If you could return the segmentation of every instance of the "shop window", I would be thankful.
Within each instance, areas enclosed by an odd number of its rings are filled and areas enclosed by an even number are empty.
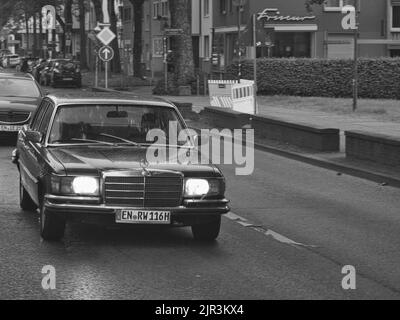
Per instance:
[[[164,46],[163,39],[161,38],[154,38],[153,41],[153,57],[162,57],[164,53]]]
[[[204,14],[205,16],[209,16],[210,12],[210,0],[204,0]]]
[[[326,0],[326,2],[324,5],[324,11],[341,11],[344,6],[349,5],[354,5],[354,1],[358,1],[356,0]]]
[[[391,31],[399,31],[400,33],[400,5],[392,5],[391,14]]]
[[[226,15],[227,13],[227,4],[228,0],[220,0],[220,12],[222,15]]]
[[[302,58],[307,58],[311,57],[311,32],[278,32],[274,34],[274,45],[272,48],[272,56],[281,58],[285,57],[289,58],[291,57]],[[268,46],[267,51],[268,53]]]
[[[210,37],[208,36],[204,36],[204,57],[205,59],[209,59],[210,57]]]

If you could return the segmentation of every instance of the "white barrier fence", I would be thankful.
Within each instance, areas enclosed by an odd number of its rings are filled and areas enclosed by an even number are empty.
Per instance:
[[[251,114],[256,114],[257,110],[256,104],[255,91],[254,81],[246,80],[241,80],[240,83],[236,80],[209,80],[209,90],[210,94],[211,106],[231,109],[239,112]]]

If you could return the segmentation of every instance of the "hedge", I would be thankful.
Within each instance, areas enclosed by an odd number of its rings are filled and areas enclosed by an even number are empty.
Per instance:
[[[260,59],[257,61],[258,71],[258,88],[259,94],[270,95],[318,96],[325,97],[352,97],[352,92],[353,74],[354,64],[353,60],[342,60],[336,59],[332,60],[322,59],[292,59]],[[363,98],[384,99],[400,99],[400,58],[384,58],[368,59],[364,58],[359,60],[358,64],[359,72],[359,97]],[[245,61],[242,66],[243,79],[253,79],[253,61]],[[228,72],[232,74],[237,74],[237,64],[233,64],[228,67]]]

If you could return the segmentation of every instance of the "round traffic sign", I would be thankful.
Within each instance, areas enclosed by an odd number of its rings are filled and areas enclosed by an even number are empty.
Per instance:
[[[104,46],[100,48],[99,52],[99,56],[102,61],[107,62],[111,61],[114,57],[114,50],[112,49],[113,48],[108,46]]]

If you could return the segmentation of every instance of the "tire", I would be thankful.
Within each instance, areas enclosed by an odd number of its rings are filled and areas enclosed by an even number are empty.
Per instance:
[[[210,222],[202,224],[192,226],[192,230],[193,236],[195,240],[200,241],[208,242],[215,241],[218,237],[220,233],[221,223],[221,216],[219,216],[219,217]]]
[[[20,206],[22,210],[27,211],[32,211],[32,212],[36,211],[38,207],[37,206],[33,201],[32,199],[24,187],[20,177],[20,186],[19,191],[20,189],[19,197],[20,195]]]
[[[65,230],[66,223],[65,219],[59,216],[52,214],[46,209],[44,203],[43,199],[40,206],[40,233],[43,240],[48,241],[59,241],[63,238]]]

